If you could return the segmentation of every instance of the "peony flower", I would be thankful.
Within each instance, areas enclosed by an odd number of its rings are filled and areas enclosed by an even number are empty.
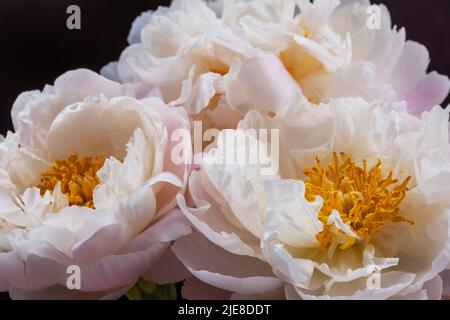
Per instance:
[[[158,87],[165,102],[171,105],[184,107],[193,120],[202,121],[202,129],[214,128],[218,129],[235,128],[248,111],[257,110],[269,115],[286,116],[286,107],[293,94],[300,92],[311,102],[316,104],[340,97],[361,97],[369,101],[407,101],[409,112],[418,115],[444,100],[450,89],[450,79],[435,72],[426,74],[429,63],[429,55],[425,47],[413,41],[405,41],[405,30],[392,29],[389,13],[384,5],[374,6],[380,14],[380,26],[369,27],[369,1],[346,1],[342,4],[337,0],[317,0],[312,3],[305,0],[279,0],[273,1],[238,0],[228,1],[174,0],[170,7],[161,7],[154,11],[145,12],[134,21],[128,40],[131,45],[124,50],[118,62],[111,63],[101,71],[110,78],[123,83],[136,83]],[[410,69],[411,61],[415,67]],[[168,36],[160,37],[163,32]]]
[[[0,145],[0,291],[8,291],[13,299],[110,299],[120,297],[142,276],[157,283],[178,281],[177,266],[166,265],[174,260],[168,248],[173,240],[190,232],[189,224],[176,207],[175,195],[184,191],[189,168],[185,165],[177,165],[170,159],[174,144],[169,137],[177,129],[189,130],[187,115],[182,108],[168,108],[159,98],[135,85],[122,86],[85,69],[65,73],[57,79],[54,86],[48,86],[42,91],[25,92],[17,98],[12,111],[15,133],[9,133]],[[79,287],[69,287],[73,271],[79,270]],[[152,274],[158,264],[160,270]]]
[[[330,76],[340,68],[351,61],[351,39],[347,36],[342,37],[331,29],[329,25],[330,16],[338,3],[334,1],[319,1],[313,5],[308,1],[283,1],[237,1],[225,2],[223,12],[223,21],[233,27],[234,32],[243,34],[246,39],[256,47],[263,49],[267,54],[267,58],[275,55],[281,64],[265,64],[272,68],[279,67],[293,79],[300,90],[311,101],[317,103],[324,101],[328,95],[328,84]],[[271,77],[272,73],[260,71],[260,75]],[[246,68],[242,69],[240,77],[245,77]],[[248,95],[253,98],[255,92],[249,90]]]
[[[163,98],[170,106],[181,106],[186,109],[192,120],[202,122],[202,129],[206,130],[211,128],[218,129],[235,128],[248,111],[255,109],[270,115],[284,115],[286,106],[293,92],[299,91],[297,83],[285,69],[279,59],[254,46],[217,16],[222,10],[222,2],[194,0],[174,0],[170,7],[160,7],[156,10],[143,13],[134,22],[128,39],[130,46],[124,50],[118,62],[111,63],[103,68],[102,73],[107,77],[123,83],[134,83],[158,87]],[[162,32],[167,36],[161,37]]]
[[[198,281],[189,280],[184,294],[193,293],[191,287],[211,288],[213,297],[249,298],[332,299],[440,299],[442,292],[442,281],[439,275],[450,262],[449,207],[450,150],[448,132],[448,111],[437,107],[417,118],[407,113],[405,103],[394,106],[367,102],[359,98],[334,99],[317,107],[301,97],[296,97],[290,106],[285,118],[267,116],[255,111],[249,112],[236,130],[222,131],[217,146],[206,155],[201,168],[192,172],[189,181],[189,196],[178,196],[179,206],[197,231],[176,241],[171,249]],[[279,151],[279,170],[275,172],[262,171],[267,162],[249,162],[256,150],[265,150],[274,143]],[[279,140],[256,138],[251,129],[279,130]],[[246,159],[240,163],[232,159]]]
[[[407,101],[409,113],[417,115],[443,102],[450,89],[449,78],[434,72],[427,74],[430,58],[427,49],[417,42],[405,40],[406,30],[393,28],[388,10],[384,5],[370,5],[369,1],[352,0],[348,1],[330,0],[316,0],[312,3],[307,0],[282,0],[276,1],[262,0],[235,0],[222,2],[223,7],[221,15],[223,20],[235,33],[240,34],[254,46],[263,50],[267,55],[264,63],[260,62],[256,68],[244,66],[235,78],[235,87],[241,87],[239,100],[229,97],[232,108],[238,108],[243,100],[253,101],[258,98],[258,94],[275,81],[283,81],[286,77],[278,79],[271,70],[276,69],[278,74],[287,73],[293,78],[302,92],[312,103],[328,102],[331,98],[346,97],[360,97],[370,101]],[[258,73],[256,84],[248,84],[248,79]],[[278,61],[273,60],[270,56],[276,56]],[[286,87],[290,87],[291,83],[286,81]],[[368,24],[373,20],[373,26]]]
[[[333,29],[341,35],[350,34],[352,41],[352,63],[346,66],[335,75],[331,84],[331,96],[353,96],[357,95],[369,100],[380,99],[392,96],[392,101],[406,101],[408,105],[408,111],[418,116],[424,111],[442,103],[448,95],[450,88],[449,78],[436,72],[426,73],[430,63],[430,56],[426,47],[419,43],[411,40],[405,40],[406,32],[404,28],[398,30],[392,27],[389,11],[384,5],[373,6],[370,8],[377,8],[380,13],[380,29],[369,30],[367,23],[370,1],[353,1],[338,8],[334,13],[331,22]]]
[[[174,106],[184,106],[189,114],[205,122],[203,126],[220,128],[234,126],[241,118],[239,113],[229,107],[224,96],[225,87],[228,75],[233,64],[237,61],[243,60],[256,55],[259,52],[237,36],[218,19],[215,13],[202,0],[174,0],[170,7],[160,7],[155,11],[146,12],[139,16],[133,24],[129,37],[130,46],[124,50],[118,62],[107,65],[102,71],[104,75],[123,83],[141,83],[158,87],[164,100]]]

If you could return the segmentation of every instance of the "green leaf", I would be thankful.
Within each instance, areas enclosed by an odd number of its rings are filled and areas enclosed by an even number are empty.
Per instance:
[[[158,285],[154,283],[145,280],[141,278],[133,288],[129,290],[126,296],[130,300],[177,300],[178,296],[177,291],[176,284]]]
[[[126,295],[129,300],[143,300],[143,296],[141,292],[137,286],[134,286],[134,287],[130,289]]]
[[[141,278],[138,282],[137,285],[137,286],[142,292],[146,294],[150,294],[154,293],[158,286],[155,284],[147,281]]]

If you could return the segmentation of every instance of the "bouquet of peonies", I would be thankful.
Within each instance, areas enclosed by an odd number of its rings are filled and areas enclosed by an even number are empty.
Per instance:
[[[19,95],[11,110],[15,130],[0,138],[0,291],[7,291],[12,299],[115,299],[127,294],[130,299],[251,299],[440,299],[450,294],[450,219],[450,170],[449,111],[439,106],[450,91],[450,79],[435,72],[427,73],[430,55],[423,45],[406,39],[405,30],[392,27],[388,8],[361,0],[225,0],[221,1],[173,0],[172,5],[145,12],[133,23],[126,48],[118,61],[104,66],[100,75],[88,70],[73,70],[59,77],[52,86]]]

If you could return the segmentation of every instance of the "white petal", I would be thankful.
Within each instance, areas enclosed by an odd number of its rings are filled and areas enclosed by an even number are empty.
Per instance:
[[[284,67],[277,57],[269,55],[259,57],[250,59],[243,63],[239,71],[235,70],[236,76],[229,81],[227,91],[227,98],[231,107],[239,111],[243,114],[255,109],[265,113],[271,112],[283,116],[286,112],[286,108],[294,91],[299,91],[297,84]]]
[[[17,253],[13,252],[9,253],[0,253],[0,264],[3,268],[0,268],[0,279],[8,283],[8,287],[13,287],[26,290],[37,290],[45,288],[50,285],[57,284],[66,271],[63,265],[51,259],[49,259],[36,255],[32,255],[28,256],[25,262],[22,259]]]
[[[144,27],[149,23],[151,22],[152,14],[153,16],[153,11],[146,11],[142,13],[133,21],[131,29],[127,40],[130,45],[141,41],[141,32]]]
[[[155,244],[164,243],[169,243],[183,236],[190,234],[192,230],[191,226],[187,220],[178,209],[174,209],[173,211],[169,212],[154,224],[149,227],[143,232],[136,237],[124,248],[119,253],[126,253],[142,251]]]
[[[317,217],[322,205],[322,200],[315,203],[308,202],[305,198],[305,187],[303,181],[287,180],[269,180],[263,182],[267,197],[266,220],[268,215],[270,220],[276,219],[279,230],[280,240],[292,247],[318,247],[316,236],[324,227]]]
[[[142,274],[144,274],[148,266],[153,264],[158,259],[159,259],[168,247],[168,244],[163,243],[161,244],[156,244],[150,247],[145,251],[121,255],[113,255],[102,258],[91,265],[82,268],[81,288],[85,291],[97,291],[110,290],[119,287],[134,284]]]
[[[77,241],[73,246],[74,260],[81,264],[91,263],[96,260],[115,253],[125,245],[129,241],[138,235],[152,220],[156,212],[156,206],[155,199],[151,192],[148,188],[142,188],[130,197],[121,201],[117,206],[98,210],[87,219],[83,227],[79,232],[77,236]]]
[[[177,100],[173,101],[172,104],[178,106],[184,106],[190,115],[194,115],[199,113],[208,106],[211,100],[216,94],[220,92],[218,83],[220,82],[222,78],[219,74],[213,73],[208,73],[202,74],[195,79],[195,68],[193,68],[190,73],[189,78],[182,82],[183,84],[180,96]]]
[[[259,254],[258,241],[249,234],[240,230],[231,224],[223,217],[221,212],[211,207],[211,204],[205,202],[202,206],[200,202],[197,209],[189,208],[186,204],[185,200],[180,194],[177,198],[181,210],[197,230],[215,244],[232,253],[253,256],[258,256]]]
[[[407,41],[400,56],[399,61],[392,72],[392,76],[390,79],[390,83],[396,90],[400,97],[401,97],[403,93],[415,87],[426,73],[430,60],[429,53],[425,46],[413,41]]]
[[[410,284],[414,276],[415,275],[394,271],[383,274],[381,283],[382,287],[379,289],[374,289],[366,288],[352,293],[352,287],[348,283],[343,285],[340,292],[338,291],[332,295],[318,296],[304,293],[296,287],[297,294],[304,300],[329,300],[333,299],[338,300],[384,300],[394,296]],[[348,295],[344,293],[348,291]]]
[[[192,274],[202,281],[224,290],[246,294],[262,293],[270,291],[280,286],[279,280],[273,277],[270,267],[265,263],[257,259],[244,256],[233,255],[214,245],[197,233],[192,233],[191,235],[176,241],[172,249],[177,257],[182,261]]]
[[[282,232],[285,231],[281,225],[283,223],[277,219],[277,215],[268,210],[265,219],[265,232],[263,237],[261,246],[265,257],[272,267],[275,273],[278,277],[286,282],[300,285],[307,288],[315,269],[313,261],[308,259],[296,259],[289,253],[280,240]]]
[[[167,250],[165,253],[153,267],[143,275],[143,278],[154,283],[161,285],[171,283],[175,283],[180,282],[190,277],[192,277],[190,273],[184,266],[175,256],[171,250]]]

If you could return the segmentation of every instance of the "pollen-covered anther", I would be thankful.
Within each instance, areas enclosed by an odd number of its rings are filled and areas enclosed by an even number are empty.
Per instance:
[[[349,248],[356,244],[358,239],[367,239],[370,235],[380,232],[387,222],[402,222],[414,223],[401,216],[399,207],[409,190],[408,185],[412,177],[408,177],[401,182],[394,177],[393,170],[383,175],[382,166],[382,161],[378,160],[377,164],[369,170],[367,166],[367,160],[363,161],[362,167],[355,164],[349,156],[341,152],[341,161],[337,153],[333,153],[333,162],[324,167],[319,157],[316,157],[316,166],[304,170],[305,175],[310,179],[306,184],[306,199],[311,202],[315,200],[316,196],[321,196],[324,202],[318,217],[324,226],[322,230],[316,237],[322,248],[327,249],[332,245],[344,250]],[[353,234],[353,236],[339,228],[334,224],[329,224],[328,220],[333,211],[337,211],[341,219],[349,228]]]
[[[49,171],[45,172],[41,175],[41,183],[37,186],[40,190],[42,195],[47,191],[53,192],[56,186],[60,183],[61,192],[66,195],[70,205],[90,207],[88,208],[94,208],[93,195],[95,187],[100,183],[97,173],[103,166],[105,161],[105,157],[101,155],[96,157],[83,157],[76,155],[72,155],[66,160],[57,160],[53,162]]]

